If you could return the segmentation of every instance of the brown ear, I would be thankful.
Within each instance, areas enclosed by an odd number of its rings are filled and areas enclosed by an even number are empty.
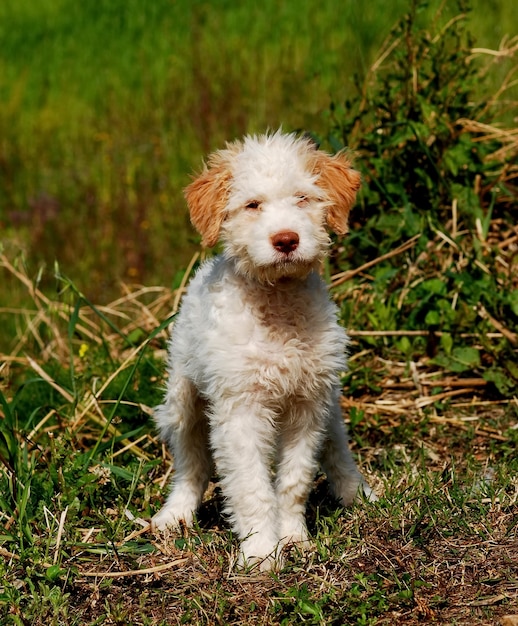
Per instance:
[[[231,175],[227,167],[223,163],[219,162],[211,167],[204,170],[184,191],[185,196],[189,207],[192,224],[202,236],[202,245],[212,248],[218,241],[220,229],[224,216],[224,210],[228,197]]]
[[[352,168],[351,160],[342,152],[332,156],[322,152],[315,152],[316,164],[315,171],[319,176],[316,184],[326,191],[330,204],[327,210],[327,222],[330,228],[339,235],[347,234],[348,230],[348,215],[355,201],[357,192],[361,184],[360,174]]]

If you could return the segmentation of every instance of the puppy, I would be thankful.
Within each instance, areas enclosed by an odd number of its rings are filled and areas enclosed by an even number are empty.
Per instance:
[[[270,569],[279,563],[280,549],[287,544],[308,544],[305,516],[306,501],[320,462],[336,495],[345,506],[352,502],[361,486],[370,494],[352,459],[339,403],[340,387],[339,373],[345,369],[346,334],[337,322],[337,310],[318,271],[330,243],[326,225],[340,235],[346,234],[348,215],[360,185],[360,177],[344,153],[332,156],[318,150],[311,140],[280,132],[244,138],[209,156],[208,166],[185,191],[193,224],[209,248],[222,240],[223,253],[203,264],[189,286],[174,326],[169,348],[168,383],[164,402],[154,414],[161,435],[171,446],[175,468],[170,495],[161,511],[151,521],[156,529],[192,524],[215,463],[233,530],[241,540],[238,565]]]

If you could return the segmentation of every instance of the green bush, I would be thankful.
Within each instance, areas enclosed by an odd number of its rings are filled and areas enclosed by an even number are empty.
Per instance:
[[[355,318],[358,307],[344,302],[346,323],[352,327],[378,330],[411,329],[431,332],[427,342],[415,341],[416,357],[425,349],[453,372],[482,371],[479,354],[461,334],[504,330],[503,342],[481,341],[491,373],[487,374],[502,392],[508,392],[518,372],[509,365],[513,360],[518,320],[518,287],[515,254],[504,242],[513,234],[517,198],[515,161],[518,154],[518,144],[511,133],[487,131],[497,122],[498,102],[486,102],[480,98],[481,66],[473,59],[472,42],[467,27],[467,16],[463,13],[443,26],[437,19],[428,27],[419,26],[418,14],[424,3],[414,2],[410,11],[394,29],[384,52],[365,83],[357,85],[356,95],[340,105],[332,104],[329,115],[330,127],[326,142],[335,150],[354,148],[365,181],[359,207],[353,214],[353,229],[344,245],[337,241],[334,257],[335,270],[356,268],[388,253],[403,242],[416,236],[416,243],[405,253],[373,265],[367,282],[372,315]],[[452,336],[465,357],[460,359],[452,353]]]

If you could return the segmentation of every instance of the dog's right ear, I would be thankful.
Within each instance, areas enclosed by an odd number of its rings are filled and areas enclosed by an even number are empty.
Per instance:
[[[324,189],[330,202],[327,211],[327,223],[339,236],[348,233],[348,216],[361,184],[360,174],[352,168],[351,162],[347,154],[342,152],[332,156],[324,152],[318,151],[315,155],[315,171],[319,177],[316,184]]]
[[[218,241],[221,225],[224,218],[224,210],[228,199],[231,176],[229,169],[223,163],[218,162],[203,171],[184,191],[189,208],[192,224],[202,236],[202,245],[212,248]]]

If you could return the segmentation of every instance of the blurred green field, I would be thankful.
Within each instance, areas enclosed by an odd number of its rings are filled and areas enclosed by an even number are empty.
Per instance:
[[[318,0],[271,0],[241,2],[196,0],[84,0],[4,0],[0,5],[0,224],[3,246],[11,257],[23,250],[33,277],[44,263],[43,287],[52,286],[54,261],[88,296],[104,302],[116,292],[118,281],[170,284],[198,246],[191,229],[181,191],[207,152],[240,135],[270,128],[303,129],[322,134],[327,132],[329,103],[343,101],[354,88],[354,75],[364,76],[393,25],[409,5],[409,1],[329,2]],[[475,2],[470,21],[478,46],[497,48],[503,35],[518,32],[517,8],[513,1]],[[440,4],[434,1],[422,15],[423,23],[432,20]],[[444,3],[441,21],[457,12],[456,3]],[[7,292],[0,293],[0,302],[6,301]]]

